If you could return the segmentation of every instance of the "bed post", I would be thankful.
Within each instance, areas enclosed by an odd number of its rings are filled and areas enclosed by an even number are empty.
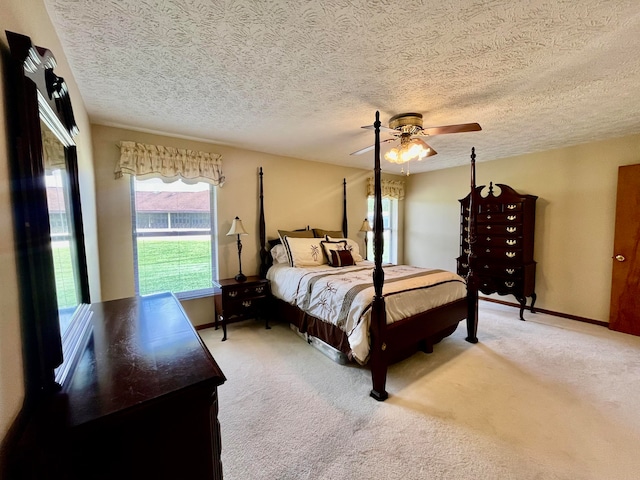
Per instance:
[[[346,182],[346,178],[343,178],[343,216],[342,229],[344,236],[344,238],[348,238],[348,233],[347,210],[347,201]]]
[[[268,253],[266,250],[266,234],[264,210],[263,185],[263,171],[261,166],[259,169],[259,222],[260,260],[261,260],[260,267],[260,278],[266,278],[266,272],[267,274],[268,264],[267,259]]]
[[[385,302],[382,292],[384,280],[384,273],[382,267],[383,245],[383,229],[381,183],[380,148],[380,127],[379,112],[377,111],[374,125],[375,129],[375,150],[374,181],[375,185],[374,196],[374,258],[375,266],[373,274],[374,292],[371,320],[371,354],[370,363],[373,387],[370,393],[371,397],[381,402],[388,398],[388,394],[385,389],[386,382],[387,366],[385,335],[386,327],[386,313]]]
[[[475,246],[477,238],[476,224],[477,220],[476,193],[475,162],[475,147],[472,147],[471,154],[471,189],[469,201],[469,219],[468,238],[469,250],[468,259],[467,294],[468,307],[467,318],[467,336],[465,340],[470,343],[477,343],[478,297],[478,291],[476,267],[476,259]]]

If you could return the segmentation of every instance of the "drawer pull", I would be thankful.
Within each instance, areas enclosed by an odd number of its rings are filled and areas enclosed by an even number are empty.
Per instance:
[[[516,240],[512,239],[508,239],[507,241],[506,239],[506,244],[512,246],[516,244],[517,242]]]
[[[505,270],[508,274],[513,274],[515,273],[515,269],[513,269],[509,268]]]
[[[517,208],[517,204],[508,204],[506,209],[513,210]]]
[[[492,218],[490,214],[488,215],[487,216],[487,217],[485,218],[490,219]]]
[[[468,232],[469,230],[469,228],[465,226],[464,229],[465,232]]]
[[[507,227],[506,229],[508,233],[512,233],[516,232],[517,228],[518,227]]]
[[[469,216],[464,216],[464,221],[467,222],[469,221]]]
[[[509,215],[508,217],[507,215],[507,220],[512,221],[516,219],[517,218],[516,215]]]
[[[255,292],[259,294],[261,294],[264,290],[264,286],[258,286],[257,288],[256,286]]]
[[[510,258],[514,258],[516,256],[516,252],[506,252],[505,255]]]
[[[464,268],[468,268],[468,264],[464,263],[463,263],[460,265]]]
[[[485,264],[483,268],[488,269],[490,268],[490,266],[486,264]]]
[[[505,285],[510,288],[514,286],[516,282],[508,281],[504,283],[506,284]]]
[[[485,251],[486,253],[490,253],[491,251],[491,249],[487,248]]]
[[[486,241],[489,241],[487,242],[491,241],[491,237],[486,237]]]
[[[468,255],[470,252],[470,250],[469,249],[465,249],[464,248],[463,253]]]
[[[492,228],[491,225],[487,225],[486,228],[488,230],[490,230]]]
[[[238,294],[238,292],[236,291],[229,291],[228,294],[229,297],[233,297],[232,298],[237,296]]]
[[[243,307],[247,308],[251,306],[252,302],[251,300],[246,300],[242,302]]]

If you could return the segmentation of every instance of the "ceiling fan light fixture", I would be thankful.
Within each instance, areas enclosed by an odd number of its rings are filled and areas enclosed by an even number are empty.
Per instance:
[[[403,164],[415,159],[419,161],[427,157],[431,150],[421,139],[413,139],[407,142],[403,142],[399,148],[394,147],[385,154],[385,159],[393,163],[399,164]]]

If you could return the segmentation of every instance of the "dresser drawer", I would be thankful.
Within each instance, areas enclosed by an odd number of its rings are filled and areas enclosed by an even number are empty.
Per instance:
[[[511,225],[509,224],[477,224],[477,235],[503,235],[520,236],[523,232],[522,225],[516,224]],[[464,231],[467,232],[468,231],[468,227],[465,227]]]
[[[523,216],[521,212],[511,212],[509,213],[494,213],[478,214],[477,218],[478,224],[487,223],[505,223],[509,224],[513,223],[518,224],[522,223]]]
[[[500,278],[511,279],[519,279],[523,278],[524,267],[521,265],[512,265],[514,266],[500,264],[491,262],[484,262],[480,259],[478,262],[478,272],[480,275],[484,275],[488,272],[493,276]]]
[[[475,252],[479,260],[487,259],[496,261],[514,263],[521,263],[523,259],[523,254],[522,249],[489,247],[484,246],[480,248],[477,248]]]
[[[481,203],[479,206],[477,211],[482,214],[487,213],[501,213],[503,210],[503,204],[499,203]]]
[[[508,280],[510,279],[502,279],[486,276],[479,276],[478,282],[479,288],[484,294],[498,293],[502,295],[511,294],[520,295],[523,290],[523,281],[520,279]]]
[[[484,247],[521,248],[523,241],[522,237],[514,236],[490,235],[480,235],[477,237],[476,248],[477,251]],[[466,237],[463,239],[462,248],[464,252],[470,248]]]

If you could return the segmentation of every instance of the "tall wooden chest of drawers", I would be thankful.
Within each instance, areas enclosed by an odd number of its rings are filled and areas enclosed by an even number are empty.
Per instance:
[[[477,186],[474,198],[477,215],[476,230],[476,240],[474,251],[476,264],[472,266],[476,275],[479,291],[485,294],[514,295],[520,304],[520,318],[524,320],[523,313],[528,297],[532,297],[530,309],[533,313],[536,299],[535,286],[536,263],[533,258],[536,196],[520,194],[505,184],[495,184],[499,191],[495,193],[493,183],[490,183],[488,194],[483,197],[481,193],[485,186]],[[469,236],[470,194],[461,201],[461,231],[460,254],[457,260],[458,275],[465,276],[469,273]]]

